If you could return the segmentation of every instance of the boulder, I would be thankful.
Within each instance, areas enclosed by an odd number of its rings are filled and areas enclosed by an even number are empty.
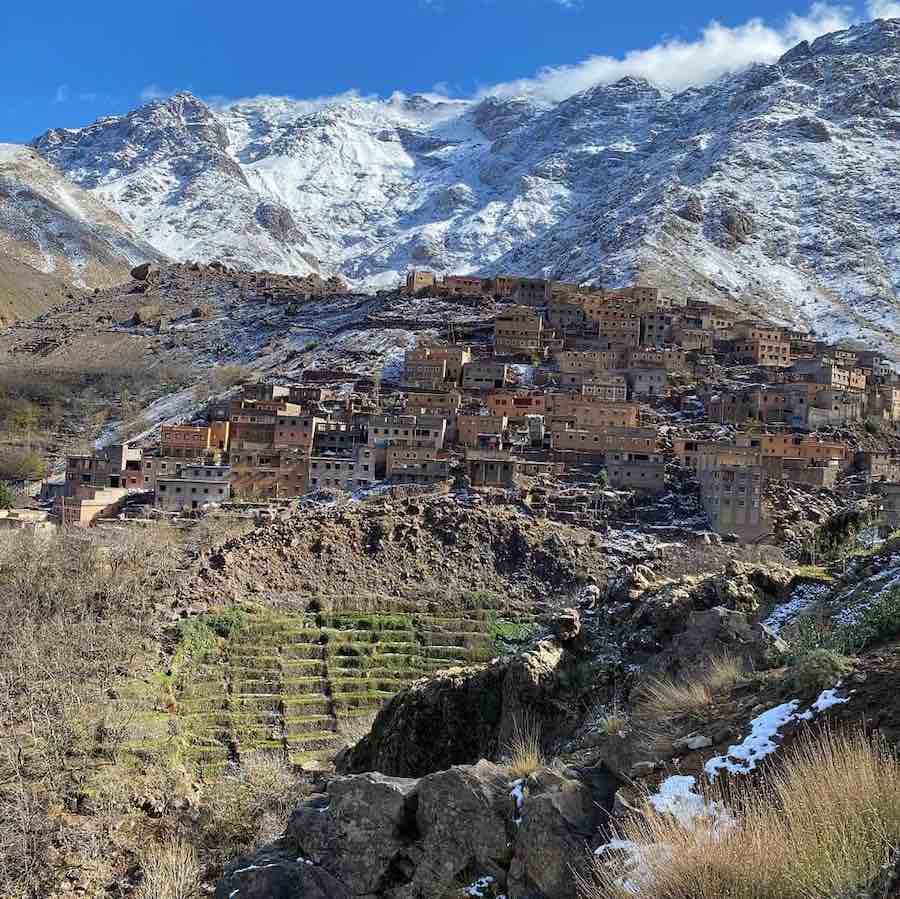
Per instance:
[[[745,613],[717,606],[708,610],[692,612],[688,618],[684,631],[674,637],[669,648],[655,660],[654,667],[672,674],[694,669],[706,659],[727,655],[743,658],[758,670],[770,667],[788,650],[788,645],[766,626],[759,623],[752,624]]]
[[[506,772],[489,762],[483,761],[472,767],[457,767],[425,777],[419,783],[416,819],[419,861],[411,881],[396,893],[397,899],[430,899],[450,894],[467,882],[467,872],[474,872],[479,876],[489,876],[503,884],[511,860],[515,826],[513,822],[515,806],[511,796]]]
[[[335,779],[329,784],[326,795],[311,798],[295,811],[290,820],[285,839],[297,855],[323,868],[338,879],[353,894],[374,893],[390,872],[404,869],[403,850],[417,830],[415,822],[418,781],[386,777],[375,772],[360,776]]]
[[[742,211],[731,208],[725,208],[722,212],[721,220],[724,228],[735,242],[744,242],[755,232],[755,225],[753,220],[750,215]]]
[[[239,895],[243,899],[351,899],[351,893],[325,870],[302,858],[297,858],[280,848],[272,848],[253,855],[241,857],[228,865],[215,890],[215,899],[230,899]]]
[[[159,269],[150,262],[146,262],[138,265],[131,269],[130,275],[134,280],[142,282],[150,280],[154,274],[158,274]]]
[[[698,224],[703,222],[704,218],[704,211],[702,199],[697,194],[692,194],[678,212],[679,216],[687,221]]]
[[[563,649],[553,641],[544,641],[530,651],[500,659],[484,668],[462,668],[441,672],[429,679],[415,683],[392,698],[377,716],[370,732],[337,761],[342,774],[376,770],[398,777],[416,777],[457,765],[472,764],[483,758],[499,758],[512,737],[517,724],[529,716],[540,719],[544,735],[550,739],[566,720],[565,712],[568,689],[560,672],[564,657]]]
[[[354,897],[393,899],[433,899],[458,895],[471,882],[487,878],[511,899],[571,899],[574,887],[573,870],[606,828],[624,781],[603,765],[538,771],[523,784],[521,801],[514,798],[507,770],[483,760],[472,766],[458,766],[414,780],[371,774],[333,778],[325,793],[311,797],[296,810],[282,839],[229,865],[216,890],[216,899],[348,899]]]
[[[561,773],[543,769],[528,780],[515,843],[515,854],[509,870],[508,890],[510,899],[536,895],[549,899],[572,899],[574,874],[580,862],[587,858],[591,841],[597,836],[598,829],[606,825],[615,807],[617,791],[626,783],[602,765],[594,768],[567,768]]]
[[[574,608],[568,608],[563,610],[552,619],[551,626],[554,634],[561,643],[571,642],[577,638],[581,631],[581,619],[579,611]]]

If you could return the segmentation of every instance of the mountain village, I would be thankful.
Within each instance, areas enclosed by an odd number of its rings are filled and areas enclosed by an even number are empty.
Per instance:
[[[514,492],[537,510],[566,486],[588,484],[597,496],[613,490],[652,501],[690,477],[712,531],[752,543],[772,532],[763,499],[767,483],[785,481],[813,488],[832,488],[852,473],[865,485],[876,483],[887,515],[899,521],[900,459],[885,436],[900,419],[900,379],[890,360],[878,353],[835,345],[707,302],[671,300],[657,285],[611,290],[534,278],[458,276],[411,270],[399,294],[466,300],[492,310],[483,327],[445,327],[442,336],[424,339],[407,351],[399,378],[363,377],[339,369],[307,368],[296,384],[276,378],[246,384],[207,405],[203,418],[162,426],[157,436],[67,458],[64,482],[45,485],[42,497],[53,505],[42,521],[85,526],[106,518],[195,517],[223,509],[254,510],[261,516],[299,499],[361,494],[393,487]],[[589,519],[598,502],[584,495],[561,514],[573,520]],[[303,302],[286,294],[278,302]],[[134,272],[147,278],[147,265]]]

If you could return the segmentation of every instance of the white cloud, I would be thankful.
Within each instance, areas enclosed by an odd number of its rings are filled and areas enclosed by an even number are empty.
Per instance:
[[[68,102],[70,93],[69,84],[60,84],[55,91],[53,103],[59,104]]]
[[[679,90],[690,86],[706,84],[731,71],[735,71],[757,62],[773,62],[798,42],[848,27],[854,20],[851,8],[815,2],[806,15],[792,15],[778,28],[756,17],[732,28],[715,21],[710,22],[696,39],[668,38],[649,48],[630,51],[622,57],[594,56],[573,65],[545,68],[532,77],[484,88],[479,92],[480,96],[495,94],[506,96],[528,94],[555,101],[600,83],[610,83],[628,75],[645,78],[664,88]],[[870,0],[872,4],[892,5],[883,0]]]
[[[154,83],[146,86],[141,90],[139,95],[141,102],[146,103],[157,99],[161,99],[170,96],[172,92],[164,90],[158,85]]]
[[[867,12],[869,17],[873,19],[882,18],[900,18],[900,2],[894,2],[894,0],[870,0],[867,4]]]

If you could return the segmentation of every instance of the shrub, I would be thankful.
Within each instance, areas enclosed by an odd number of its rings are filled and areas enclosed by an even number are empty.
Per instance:
[[[788,677],[793,688],[805,694],[819,691],[833,686],[853,670],[853,663],[849,658],[831,649],[817,648],[809,651],[797,659],[790,668]]]
[[[863,609],[854,623],[847,627],[847,641],[857,652],[876,643],[896,637],[900,632],[900,590],[894,590],[878,596]]]
[[[513,779],[519,779],[527,777],[543,766],[544,762],[541,740],[541,734],[542,730],[540,720],[532,714],[525,713],[514,721],[512,736],[507,747],[509,762],[508,766],[510,775]]]
[[[499,653],[507,652],[528,640],[537,627],[533,622],[525,621],[519,621],[492,616],[490,620],[490,634],[496,650]]]
[[[229,639],[245,627],[247,620],[247,615],[244,610],[236,607],[232,607],[222,611],[209,614],[203,620],[208,627],[218,636],[224,639]]]
[[[731,656],[724,655],[713,658],[709,663],[703,675],[703,679],[707,686],[714,694],[730,690],[744,679],[745,675],[744,663],[740,660]]]
[[[47,471],[47,465],[40,455],[32,450],[12,447],[0,447],[0,478],[11,480],[37,480],[44,477]]]
[[[640,692],[638,710],[641,717],[656,720],[670,720],[674,718],[689,717],[705,711],[714,701],[709,686],[699,678],[680,681],[669,678],[657,678],[644,685]]]
[[[290,815],[308,793],[307,787],[280,756],[262,754],[245,758],[237,775],[226,777],[210,785],[205,792],[199,811],[200,842],[216,873],[220,872],[222,866],[236,855],[250,851],[278,837],[283,833]]]
[[[143,878],[135,894],[138,899],[197,899],[201,885],[200,868],[195,851],[191,846],[179,840],[176,840],[147,852],[142,860],[142,868]]]
[[[895,754],[881,742],[871,742],[863,733],[843,734],[810,731],[789,751],[780,769],[756,784],[732,784],[728,814],[724,786],[706,791],[706,814],[692,819],[657,812],[648,805],[643,815],[627,820],[606,853],[593,858],[593,870],[580,881],[582,899],[625,899],[638,893],[644,899],[798,899],[860,895],[878,881],[900,835],[900,765]]]
[[[7,484],[0,482],[0,509],[9,509],[14,507],[15,503],[15,497],[12,490]]]

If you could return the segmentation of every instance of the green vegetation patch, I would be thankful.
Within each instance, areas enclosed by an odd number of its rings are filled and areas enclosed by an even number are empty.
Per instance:
[[[535,622],[531,621],[500,617],[492,617],[489,621],[489,634],[494,647],[498,653],[506,653],[514,651],[529,640],[535,632],[537,627]]]

